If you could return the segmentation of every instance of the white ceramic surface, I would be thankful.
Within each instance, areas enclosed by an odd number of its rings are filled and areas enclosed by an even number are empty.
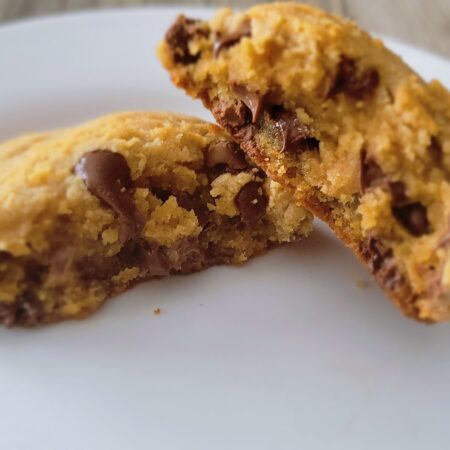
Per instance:
[[[449,449],[450,425],[446,410],[450,402],[450,325],[428,327],[404,319],[384,297],[358,262],[321,224],[311,238],[295,246],[279,249],[240,268],[216,268],[188,277],[176,277],[143,285],[112,301],[91,319],[34,330],[0,330],[0,448],[11,450],[280,450]],[[165,109],[209,117],[202,107],[171,86],[168,77],[155,59],[154,48],[178,10],[163,8],[57,17],[0,27],[0,136],[2,140],[18,134],[74,124],[105,113],[130,109]],[[450,86],[450,63],[422,51],[389,41],[426,79],[436,75]],[[211,12],[197,9],[195,16],[208,16]],[[360,281],[370,284],[365,290],[356,286]],[[156,307],[163,309],[159,317],[152,313]]]

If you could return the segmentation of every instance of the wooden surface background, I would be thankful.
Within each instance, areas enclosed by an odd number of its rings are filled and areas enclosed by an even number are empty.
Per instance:
[[[450,57],[450,0],[315,0],[307,2],[344,15],[359,22],[366,29],[383,33],[388,35]],[[179,5],[181,11],[183,5],[234,6],[245,7],[259,2],[250,0],[146,0],[0,0],[0,22],[22,19],[27,17],[85,9],[150,5],[154,4]]]

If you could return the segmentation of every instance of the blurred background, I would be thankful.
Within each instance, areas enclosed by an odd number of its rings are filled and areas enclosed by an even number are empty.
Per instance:
[[[369,30],[381,33],[430,50],[450,58],[450,0],[316,0],[307,2],[346,16],[357,21],[360,25]],[[181,11],[184,6],[230,6],[243,8],[262,1],[251,0],[142,0],[0,0],[0,23],[36,16],[82,10],[119,7],[131,7],[151,5],[179,5]]]

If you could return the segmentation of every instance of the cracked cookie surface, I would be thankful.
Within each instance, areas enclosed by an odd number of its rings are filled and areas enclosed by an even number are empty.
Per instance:
[[[335,232],[369,267],[381,286],[406,315],[427,322],[450,320],[450,93],[437,81],[425,82],[385,46],[349,21],[308,6],[290,3],[255,6],[242,14],[223,9],[209,22],[190,20],[191,31],[183,45],[186,56],[184,61],[175,60],[176,45],[166,39],[159,47],[159,56],[175,84],[185,89],[191,96],[200,98],[213,113],[217,121],[235,138],[250,157],[272,178],[291,190],[299,202],[328,223]],[[178,18],[179,28],[185,19]]]
[[[293,201],[292,196],[251,164],[239,147],[219,127],[190,117],[161,113],[140,113],[136,112],[109,116],[76,128],[26,136],[0,145],[1,168],[0,197],[0,322],[5,325],[31,326],[71,318],[82,318],[96,310],[108,298],[125,290],[141,280],[194,272],[216,264],[239,264],[277,244],[295,241],[311,232],[312,216]]]

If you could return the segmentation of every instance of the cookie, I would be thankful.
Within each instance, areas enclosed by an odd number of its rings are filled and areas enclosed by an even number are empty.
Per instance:
[[[2,144],[0,149],[0,322],[4,325],[34,326],[70,318],[83,318],[101,306],[106,299],[127,289],[140,281],[169,275],[195,272],[216,264],[239,264],[277,244],[295,241],[311,232],[312,216],[294,203],[291,195],[249,163],[243,152],[219,127],[193,118],[161,113],[124,113],[100,119],[77,128],[27,136]]]
[[[170,29],[159,49],[159,56],[175,83],[194,97],[201,98],[220,124],[233,136],[251,158],[272,178],[293,192],[297,200],[329,225],[370,269],[383,289],[406,315],[422,321],[434,322],[450,320],[450,94],[438,81],[425,82],[384,45],[349,21],[308,6],[291,3],[259,5],[241,14],[222,9],[209,23],[180,17]]]

